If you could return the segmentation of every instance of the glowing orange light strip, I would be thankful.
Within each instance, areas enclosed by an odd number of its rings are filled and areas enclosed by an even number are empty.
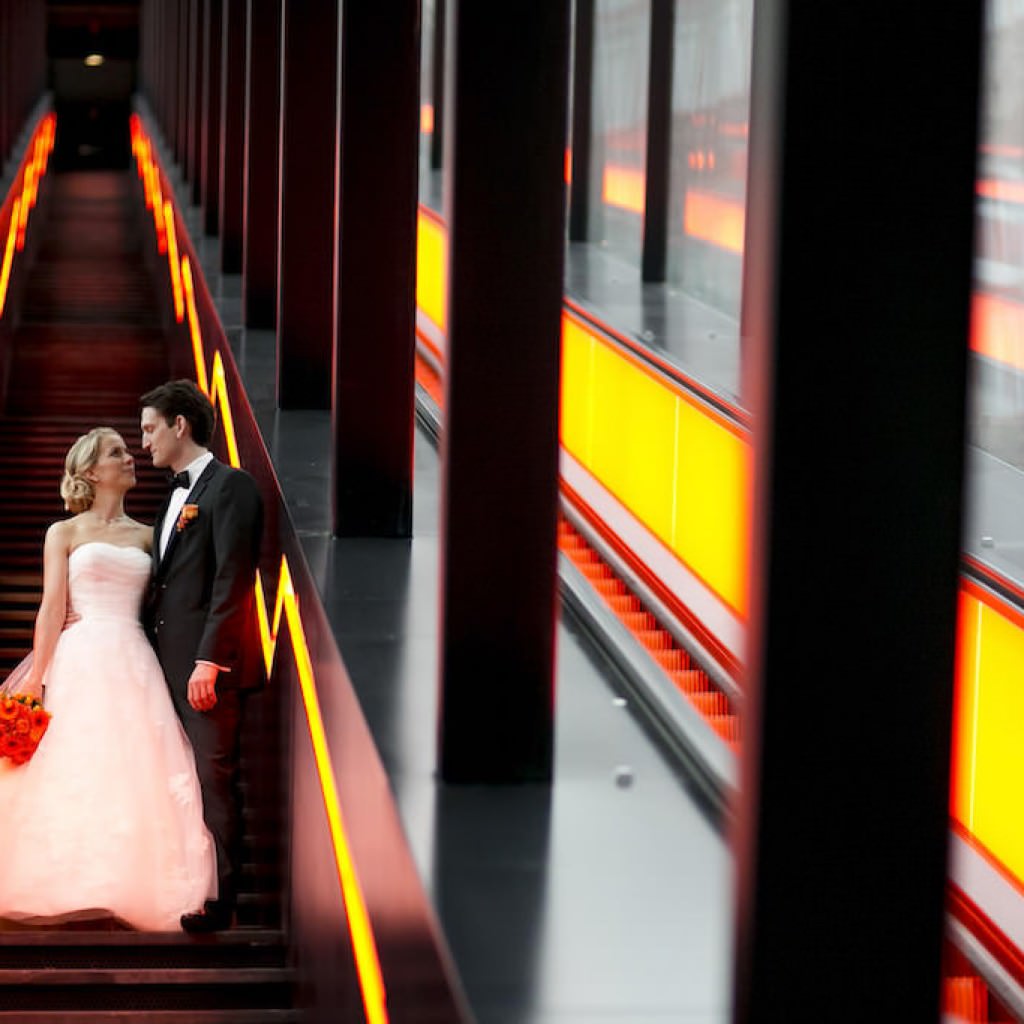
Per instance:
[[[174,214],[170,200],[165,200],[163,204],[164,219],[167,241],[167,254],[171,281],[175,319],[179,324],[184,318],[184,303],[182,291],[181,271],[179,265]]]
[[[21,199],[16,197],[13,204],[2,266],[0,270],[0,316],[5,306],[12,265],[18,227]]]
[[[368,1024],[387,1024],[386,992],[370,918],[352,857],[318,698],[314,673],[287,558],[282,554],[273,625],[269,622],[261,575],[257,572],[255,591],[260,638],[268,674],[272,667],[282,614],[287,622],[330,830],[365,1012]],[[195,305],[194,284],[189,260],[182,257],[181,274],[195,361],[197,383],[220,410],[230,465],[238,467],[240,463],[232,412],[222,357],[219,351],[215,352],[211,370],[207,377],[205,353]],[[173,216],[163,218],[166,223],[173,223]]]
[[[189,257],[182,257],[182,266],[181,270],[185,302],[196,370],[198,387],[206,394],[210,394],[203,351],[203,345],[194,295],[194,285]]]
[[[425,103],[421,105],[420,118],[420,128],[421,134],[428,135],[433,134],[435,122],[435,115],[434,108],[432,104]]]
[[[370,1024],[385,1024],[388,1020],[385,991],[370,920],[350,852],[331,756],[316,691],[315,678],[287,558],[282,555],[272,632],[268,626],[269,617],[261,579],[257,576],[257,603],[263,648],[268,670],[272,664],[282,613],[287,623],[294,653],[314,753],[318,765],[324,800],[342,888],[367,1019]]]

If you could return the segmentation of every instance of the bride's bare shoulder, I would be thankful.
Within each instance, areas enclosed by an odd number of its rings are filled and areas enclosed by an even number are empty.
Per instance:
[[[77,516],[67,519],[55,521],[48,527],[45,536],[44,545],[53,550],[59,550],[63,549],[66,553],[71,546],[75,532]]]

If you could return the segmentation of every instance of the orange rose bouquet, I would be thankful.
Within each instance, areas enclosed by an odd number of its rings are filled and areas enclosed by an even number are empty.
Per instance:
[[[47,729],[52,716],[45,709],[40,701],[27,695],[17,695],[0,699],[0,757],[7,757],[16,765],[24,764],[31,758]]]

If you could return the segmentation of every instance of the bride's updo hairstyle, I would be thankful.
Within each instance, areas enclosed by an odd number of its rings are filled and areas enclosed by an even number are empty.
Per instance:
[[[65,460],[65,469],[59,492],[64,502],[65,509],[76,514],[87,510],[92,506],[95,496],[94,485],[86,478],[85,473],[95,465],[99,459],[103,438],[110,436],[119,436],[112,427],[97,427],[77,439],[70,448]]]

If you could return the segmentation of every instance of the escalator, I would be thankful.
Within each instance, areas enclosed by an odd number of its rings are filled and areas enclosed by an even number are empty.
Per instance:
[[[169,357],[156,291],[143,259],[143,239],[136,185],[128,171],[53,174],[32,225],[34,252],[26,273],[10,345],[8,384],[0,422],[0,679],[30,650],[35,612],[41,595],[43,534],[48,524],[64,515],[58,493],[64,455],[75,438],[97,424],[115,427],[138,453],[138,396],[169,376]],[[202,938],[173,933],[147,934],[126,929],[113,919],[42,928],[0,922],[0,1020],[65,1022],[133,1019],[140,1010],[150,1022],[282,1022],[298,1020],[282,922],[284,776],[278,694],[270,688],[248,702],[243,739],[242,779],[245,808],[244,864],[236,928]],[[142,456],[137,461],[138,485],[128,496],[128,513],[150,523],[166,491],[166,480]]]

